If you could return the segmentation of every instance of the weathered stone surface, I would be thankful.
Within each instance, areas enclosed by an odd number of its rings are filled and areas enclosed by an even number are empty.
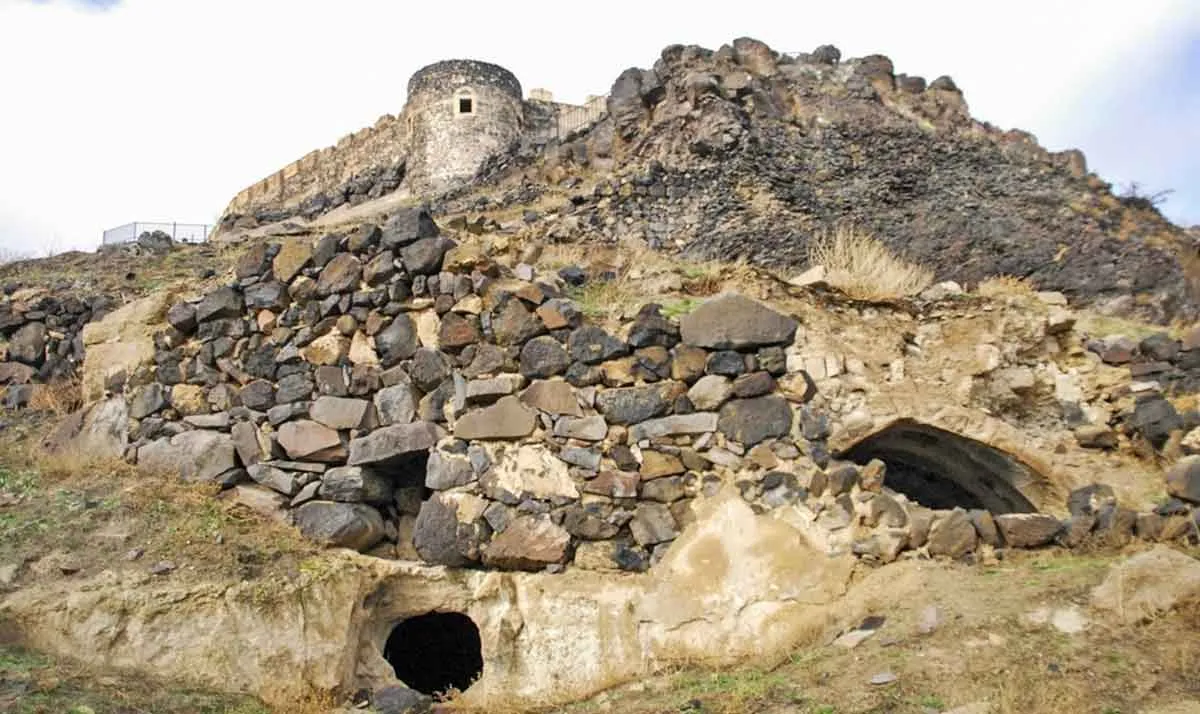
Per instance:
[[[463,567],[479,560],[479,536],[470,523],[460,522],[458,503],[448,494],[436,493],[421,504],[413,535],[413,544],[420,557],[426,562],[453,567]]]
[[[573,331],[568,340],[568,350],[573,360],[587,364],[597,364],[627,354],[629,350],[624,343],[597,326],[587,325]]]
[[[290,375],[279,380],[275,394],[275,402],[282,405],[309,399],[314,389],[314,384],[304,372]]]
[[[494,339],[498,345],[518,345],[544,333],[546,329],[543,323],[531,312],[524,305],[520,299],[510,298],[503,303],[495,312],[492,318],[492,328]]]
[[[697,410],[710,411],[718,409],[733,396],[733,384],[731,380],[723,376],[712,374],[700,378],[688,391],[687,396]]]
[[[416,414],[416,398],[410,385],[406,383],[400,383],[393,386],[381,389],[374,395],[374,403],[381,425],[388,426],[398,424],[406,424],[412,422]]]
[[[520,400],[529,406],[554,415],[581,416],[582,412],[575,391],[568,383],[555,380],[539,380],[534,382],[520,394]]]
[[[350,339],[336,331],[332,331],[313,341],[301,350],[301,354],[305,360],[315,365],[338,365],[348,356],[350,347]]]
[[[1200,455],[1185,456],[1167,471],[1165,478],[1168,493],[1182,500],[1193,503],[1200,504]]]
[[[157,473],[176,473],[186,480],[198,482],[216,482],[237,466],[233,442],[229,435],[203,430],[196,430],[174,435],[170,440],[162,439],[147,444],[138,449],[138,466],[145,471]]]
[[[248,467],[269,458],[271,445],[270,439],[265,435],[251,422],[239,422],[233,425],[231,434],[237,454],[242,464]]]
[[[608,424],[602,416],[594,415],[589,417],[577,418],[566,418],[560,419],[555,423],[553,432],[555,436],[590,441],[602,441],[608,433]]]
[[[729,439],[750,446],[769,438],[784,437],[790,432],[792,423],[792,412],[787,400],[782,397],[773,395],[750,399],[735,400],[727,403],[720,410],[718,429]]]
[[[508,570],[539,570],[551,564],[564,562],[571,535],[548,518],[535,516],[522,516],[510,523],[503,532],[495,536],[483,551],[483,561],[486,566]]]
[[[644,450],[643,459],[640,469],[641,480],[648,480],[670,475],[683,473],[686,469],[679,458],[673,455],[653,450]]]
[[[567,465],[543,446],[530,444],[506,450],[489,471],[479,479],[489,497],[511,505],[519,504],[525,498],[544,500],[571,500],[579,497],[579,492],[569,473]]]
[[[1118,447],[1119,439],[1117,432],[1104,425],[1083,425],[1076,428],[1074,432],[1077,443],[1084,448],[1111,449]]]
[[[381,473],[369,467],[355,466],[346,466],[329,469],[322,477],[319,494],[322,499],[343,502],[364,502],[384,506],[392,501],[394,490],[391,480]]]
[[[671,403],[663,396],[663,389],[657,385],[604,390],[597,395],[596,403],[598,409],[611,424],[635,424],[662,415],[668,411]]]
[[[558,341],[549,336],[541,336],[530,340],[524,344],[521,350],[519,367],[521,374],[531,379],[543,379],[561,374],[566,371],[571,362],[570,356]]]
[[[313,420],[334,430],[359,428],[362,424],[370,404],[367,400],[327,396],[321,396],[310,406],[310,415]]]
[[[450,312],[443,316],[439,328],[438,341],[441,348],[455,352],[467,346],[479,342],[482,338],[478,317],[471,315],[462,315],[455,312]]]
[[[635,425],[629,429],[630,439],[635,442],[667,436],[694,435],[717,431],[719,416],[716,412],[694,412],[689,414],[678,414],[650,420]]]
[[[1072,490],[1068,497],[1068,510],[1072,516],[1087,515],[1094,515],[1108,508],[1116,505],[1116,496],[1113,488],[1105,484],[1091,484]]]
[[[384,538],[386,529],[381,515],[374,507],[360,503],[341,503],[329,501],[309,501],[295,510],[295,523],[305,537],[327,546],[347,548],[361,552],[371,548]]]
[[[379,253],[366,264],[363,269],[363,279],[368,285],[375,286],[385,283],[395,274],[394,255],[389,249]]]
[[[277,311],[285,308],[290,301],[290,297],[284,284],[274,281],[257,283],[246,288],[244,294],[245,308],[253,310],[270,310]]]
[[[455,422],[454,431],[456,437],[467,440],[506,439],[513,439],[525,437],[531,434],[537,425],[536,412],[526,406],[516,396],[508,396],[497,401],[494,405],[466,413]]]
[[[585,482],[582,490],[586,493],[596,494],[614,498],[636,498],[640,475],[634,472],[616,471],[602,471],[595,478]]]
[[[279,428],[278,441],[290,458],[300,460],[322,454],[328,450],[341,448],[342,444],[337,431],[316,422],[307,420],[286,422]]]
[[[425,392],[434,391],[451,373],[451,364],[449,358],[438,350],[422,347],[414,353],[409,370],[410,379],[417,388]]]
[[[376,348],[385,367],[389,367],[403,360],[411,358],[419,346],[417,328],[411,317],[406,312],[397,315],[388,326],[375,335]]]
[[[10,339],[8,346],[9,358],[28,365],[40,366],[45,358],[45,351],[47,340],[47,328],[42,322],[30,322],[21,327]]]
[[[288,522],[290,515],[287,510],[288,500],[285,496],[272,489],[261,486],[248,484],[240,484],[221,494],[231,502],[245,507],[265,517],[282,522]]]
[[[155,382],[137,388],[133,393],[129,402],[129,416],[135,419],[142,419],[159,411],[167,405],[166,394],[161,384]]]
[[[1091,600],[1093,607],[1109,612],[1122,623],[1133,624],[1156,617],[1173,609],[1178,605],[1200,597],[1200,561],[1185,554],[1162,545],[1158,545],[1150,550],[1133,556],[1124,562],[1113,566],[1105,580],[1093,591]]]
[[[524,376],[513,374],[502,374],[492,378],[472,380],[466,384],[465,396],[468,403],[491,402],[503,396],[513,394],[524,385]]]
[[[331,259],[321,271],[317,283],[317,295],[324,296],[352,291],[358,286],[362,273],[362,265],[360,260],[354,255],[350,253],[340,253]]]
[[[950,512],[940,514],[934,522],[929,534],[928,549],[930,554],[936,556],[945,556],[956,559],[961,557],[974,550],[977,540],[976,530],[966,512],[960,509],[956,509]]]
[[[410,244],[422,239],[436,237],[439,233],[438,227],[425,207],[413,207],[401,209],[385,223],[381,231],[381,243],[384,247],[393,248]]]
[[[283,283],[290,283],[311,260],[313,255],[312,244],[306,240],[291,240],[283,243],[278,253],[273,260],[272,265],[275,278]]]
[[[469,459],[465,457],[451,455],[435,449],[431,453],[427,462],[425,481],[425,486],[434,490],[445,490],[466,485],[476,479],[476,473]]]
[[[395,685],[384,687],[373,692],[371,698],[371,708],[379,714],[427,714],[431,711],[432,698],[419,692],[404,686]]]
[[[648,303],[640,308],[633,325],[630,330],[628,341],[631,346],[638,348],[653,346],[672,347],[678,343],[680,338],[678,327],[662,314],[660,305],[653,303]]]
[[[668,506],[663,504],[654,504],[642,503],[636,508],[634,518],[630,521],[629,526],[634,539],[639,545],[648,546],[673,540],[679,535],[678,525]]]
[[[421,239],[400,249],[400,257],[406,269],[410,275],[433,275],[441,271],[444,254],[456,245],[454,241],[441,237],[434,237]]]
[[[231,287],[222,287],[206,295],[196,307],[196,320],[201,323],[213,320],[229,318],[240,318],[244,310],[244,303],[241,295]]]
[[[737,294],[728,294],[711,299],[680,319],[680,331],[683,342],[690,345],[712,349],[742,349],[777,344],[786,344],[791,342],[798,326],[797,321],[753,300]]]
[[[184,335],[190,335],[197,328],[196,310],[195,306],[188,303],[177,303],[170,308],[167,313],[166,318],[169,325]]]
[[[289,497],[296,495],[300,488],[298,474],[290,472],[262,463],[257,463],[247,467],[248,476],[257,483],[272,490]]]
[[[441,437],[441,431],[435,424],[423,421],[409,424],[400,424],[377,429],[368,436],[352,440],[349,445],[349,465],[366,465],[373,464],[386,466],[414,453],[432,448]]]

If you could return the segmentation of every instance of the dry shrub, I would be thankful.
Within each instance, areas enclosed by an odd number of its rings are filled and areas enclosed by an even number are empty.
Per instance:
[[[1028,280],[1010,275],[998,275],[983,280],[977,287],[977,292],[980,296],[988,298],[1015,297],[1026,297],[1031,298],[1036,296],[1037,290]]]
[[[839,227],[833,233],[815,237],[809,245],[808,258],[810,264],[823,266],[826,271],[825,282],[853,298],[872,301],[898,299],[918,294],[933,282],[933,271],[909,262],[896,255],[882,242],[870,235],[853,228]]]
[[[82,405],[82,398],[81,381],[77,376],[44,384],[36,384],[31,395],[29,408],[34,410],[51,412],[60,417],[71,413],[79,409]]]

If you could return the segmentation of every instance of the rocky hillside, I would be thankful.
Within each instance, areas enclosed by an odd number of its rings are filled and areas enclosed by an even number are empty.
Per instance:
[[[1193,238],[1163,218],[1147,201],[1115,196],[1109,185],[1088,170],[1080,151],[1047,152],[1026,132],[1001,130],[971,118],[963,94],[948,76],[931,81],[895,73],[890,59],[877,55],[844,61],[832,46],[796,58],[780,55],[759,42],[742,39],[715,52],[694,46],[669,46],[652,68],[623,71],[611,89],[608,117],[590,131],[546,152],[506,159],[482,182],[436,204],[443,214],[521,207],[564,189],[568,198],[543,216],[526,214],[532,236],[554,240],[615,242],[629,235],[697,258],[741,259],[787,271],[806,267],[810,240],[842,223],[872,231],[895,250],[935,270],[939,279],[951,279],[969,286],[989,276],[1013,275],[1108,311],[1164,320],[1195,315],[1196,302],[1187,285]]]

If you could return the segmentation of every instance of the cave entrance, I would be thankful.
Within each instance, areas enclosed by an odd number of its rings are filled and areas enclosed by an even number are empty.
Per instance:
[[[996,514],[1034,512],[1036,508],[1016,486],[1034,482],[1038,474],[1014,456],[976,440],[911,420],[902,420],[864,439],[836,456],[861,464],[877,458],[887,465],[884,485],[927,507],[937,509],[984,509]]]
[[[394,669],[396,676],[410,688],[431,696],[444,695],[452,690],[462,692],[472,685],[482,673],[483,665],[480,634],[477,626],[467,615],[455,612],[433,612],[406,619],[395,625],[384,646],[384,657]]]

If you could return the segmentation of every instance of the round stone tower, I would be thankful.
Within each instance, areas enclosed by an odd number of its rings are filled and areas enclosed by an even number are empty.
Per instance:
[[[405,111],[409,135],[408,180],[413,193],[426,195],[442,192],[470,180],[488,158],[507,149],[520,134],[523,122],[523,94],[519,81],[511,72],[497,65],[473,60],[447,60],[426,66],[415,73],[409,81]]]

